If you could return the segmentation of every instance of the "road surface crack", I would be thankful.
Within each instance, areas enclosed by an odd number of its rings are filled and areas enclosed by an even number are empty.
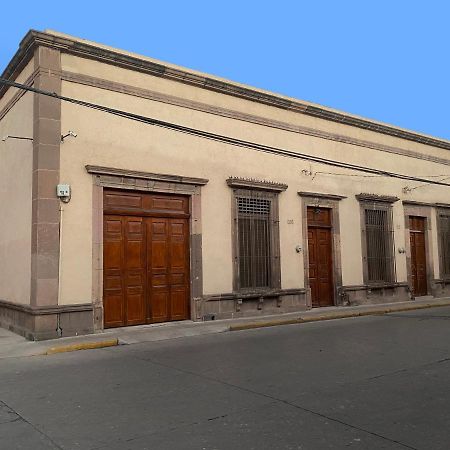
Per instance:
[[[59,450],[63,450],[63,447],[62,447],[55,442],[52,438],[26,419],[19,413],[13,408],[2,400],[0,400],[0,404],[12,411],[17,417],[16,419],[6,423],[10,423],[18,421],[22,421],[30,426],[37,432],[52,444],[55,448]]]
[[[158,362],[148,358],[133,356],[135,358],[141,360],[163,367],[178,371],[187,374],[211,381],[255,395],[267,398],[275,402],[281,403],[291,407],[322,418],[371,435],[411,450],[419,450],[419,449],[397,440],[393,439],[372,431],[344,421],[310,409],[277,397],[237,385],[212,377],[176,367]]]

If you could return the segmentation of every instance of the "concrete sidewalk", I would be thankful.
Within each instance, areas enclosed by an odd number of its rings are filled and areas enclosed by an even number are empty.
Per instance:
[[[298,324],[316,321],[384,314],[388,313],[444,306],[450,306],[450,298],[429,299],[406,302],[361,306],[319,308],[307,311],[275,315],[202,322],[185,321],[110,329],[96,334],[36,342],[31,342],[7,330],[0,328],[0,359],[29,356],[35,356],[70,351],[103,347],[117,345],[132,344],[208,334],[290,324]]]

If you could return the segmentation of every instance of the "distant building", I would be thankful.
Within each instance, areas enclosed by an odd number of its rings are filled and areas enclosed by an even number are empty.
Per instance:
[[[57,33],[29,31],[1,78],[138,116],[133,118],[0,84],[0,216],[0,325],[35,340],[93,332],[110,327],[188,319],[195,321],[297,311],[323,306],[405,301],[420,296],[444,297],[450,294],[450,187],[382,176],[327,164],[331,160],[434,180],[450,177],[450,142],[296,100]],[[324,158],[324,163],[294,158],[298,153]],[[143,117],[153,118],[170,125],[161,127],[150,124]]]

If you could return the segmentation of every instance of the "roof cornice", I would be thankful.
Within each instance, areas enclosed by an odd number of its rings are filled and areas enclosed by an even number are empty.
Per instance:
[[[62,52],[99,61],[108,64],[172,80],[228,95],[242,98],[274,107],[295,112],[346,125],[432,146],[450,150],[450,142],[446,140],[428,136],[352,115],[305,103],[278,95],[264,92],[254,88],[243,86],[234,82],[221,80],[207,75],[196,73],[149,60],[110,49],[87,42],[83,42],[64,36],[30,30],[22,40],[16,53],[2,74],[2,78],[14,80],[32,56],[34,49],[38,46],[44,46],[58,49]],[[0,90],[0,99],[4,94],[8,87],[2,86]]]

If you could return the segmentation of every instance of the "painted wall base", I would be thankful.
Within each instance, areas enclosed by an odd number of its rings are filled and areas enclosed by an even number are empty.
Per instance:
[[[94,333],[93,322],[93,309],[92,304],[73,305],[69,306],[43,307],[31,307],[27,305],[19,305],[4,300],[0,300],[0,326],[25,337],[28,340],[36,341]]]

